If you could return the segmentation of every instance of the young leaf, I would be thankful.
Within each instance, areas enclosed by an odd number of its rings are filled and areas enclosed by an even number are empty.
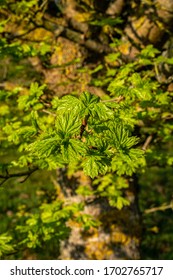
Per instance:
[[[76,97],[71,95],[65,95],[67,96],[63,96],[60,100],[59,98],[53,99],[52,104],[53,102],[53,108],[56,108],[58,113],[59,113],[59,111],[65,112],[70,111],[80,111],[81,107],[81,105],[82,105],[80,100]]]
[[[63,158],[69,163],[72,162],[76,161],[81,157],[79,156],[84,156],[86,153],[87,148],[85,144],[79,140],[75,139],[70,139],[69,141],[63,142],[63,144],[61,146],[61,150]]]
[[[95,156],[88,156],[84,162],[83,166],[85,174],[90,176],[92,178],[96,177],[99,173],[101,174],[105,174],[108,168],[107,163],[106,165],[106,160],[104,160],[104,158],[100,156],[101,157]]]
[[[30,152],[40,158],[42,158],[49,157],[50,155],[55,153],[56,154],[60,149],[60,141],[59,137],[55,136],[47,139],[39,140],[29,145],[28,146],[26,150]]]
[[[93,105],[98,103],[100,98],[98,96],[94,95],[92,95],[92,94],[88,92],[84,92],[80,97],[80,99],[82,102],[85,108],[89,107],[92,108],[92,104]]]
[[[110,127],[111,135],[109,132],[109,136],[112,140],[112,142],[118,150],[129,149],[133,146],[137,144],[139,141],[137,137],[133,136],[129,137],[128,132],[124,127],[122,124],[117,124],[114,122],[112,122],[112,125]]]
[[[12,239],[13,238],[6,233],[3,234],[1,234],[0,237],[0,256],[1,258],[3,254],[10,253],[14,251],[13,245],[10,244],[10,243]]]
[[[68,111],[67,112],[63,114],[59,114],[57,117],[55,125],[56,127],[57,133],[60,137],[62,139],[71,138],[69,137],[74,136],[78,134],[79,134],[81,123],[79,119],[78,114],[77,116],[74,112]]]

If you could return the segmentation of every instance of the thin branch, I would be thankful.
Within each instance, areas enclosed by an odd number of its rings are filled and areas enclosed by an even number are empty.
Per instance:
[[[117,102],[118,103],[122,101],[123,99],[124,101],[124,97],[123,96],[119,96],[119,97],[113,99],[105,100],[103,100],[99,101],[104,103],[105,101],[105,103],[110,102]]]
[[[6,175],[4,175],[0,174],[0,178],[3,179],[1,183],[0,182],[0,186],[4,184],[8,179],[15,177],[21,177],[26,176],[26,178],[25,178],[20,182],[22,183],[26,181],[31,175],[33,173],[37,170],[38,170],[38,167],[36,167],[34,168],[24,172],[15,173],[11,173],[11,174],[7,172],[6,171]]]
[[[67,63],[61,64],[62,65],[58,64],[53,64],[49,65],[45,63],[42,65],[45,66],[47,68],[51,69],[54,68],[63,68],[68,66],[73,65],[77,62],[80,62],[76,59],[73,59],[73,60]],[[72,80],[74,81],[78,80],[76,79],[78,78],[74,79]]]
[[[82,124],[80,128],[80,139],[81,139],[86,128],[89,117],[89,115],[85,116],[85,117],[82,122]]]
[[[4,179],[0,184],[0,186],[4,184],[8,179]]]
[[[42,10],[42,7],[43,9],[46,4],[47,4],[48,0],[44,0],[42,4],[40,6],[40,10]]]
[[[144,212],[145,214],[149,214],[157,211],[164,211],[168,209],[172,209],[173,211],[173,201],[170,201],[172,202],[168,205],[163,205],[159,207],[155,207],[150,209],[146,209]]]
[[[42,109],[42,113],[43,112],[50,115],[56,116],[56,114],[49,111],[45,109]]]
[[[153,135],[149,135],[146,140],[142,148],[142,150],[146,151],[146,150],[148,147],[153,138]]]

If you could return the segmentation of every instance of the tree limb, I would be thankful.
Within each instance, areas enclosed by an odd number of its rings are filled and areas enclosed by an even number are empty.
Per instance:
[[[4,184],[8,179],[15,177],[21,177],[26,176],[26,178],[25,178],[20,182],[22,183],[26,181],[31,175],[33,173],[37,170],[38,170],[38,167],[34,167],[36,168],[30,169],[27,171],[17,173],[13,173],[9,174],[7,170],[5,175],[0,174],[0,178],[3,179],[0,184],[0,186]]]
[[[154,207],[150,209],[147,209],[143,212],[146,214],[155,213],[153,212],[160,211],[164,211],[168,209],[172,209],[173,211],[173,201],[170,201],[172,202],[168,205],[163,205],[158,207]]]

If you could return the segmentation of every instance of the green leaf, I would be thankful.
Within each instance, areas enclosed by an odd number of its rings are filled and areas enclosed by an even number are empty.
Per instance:
[[[113,205],[116,206],[120,211],[123,207],[124,206],[128,206],[130,203],[128,200],[122,197],[118,197],[117,200],[117,202]]]
[[[43,91],[46,87],[46,85],[44,84],[40,86],[39,86],[37,82],[35,82],[31,84],[30,88],[30,92],[31,96],[37,97],[37,99],[45,93]]]
[[[65,95],[67,96],[63,96],[61,99],[57,98],[53,99],[52,104],[53,104],[53,108],[57,109],[58,114],[59,112],[60,111],[64,112],[71,111],[80,111],[81,109],[82,104],[80,100],[76,97],[71,95]]]
[[[78,155],[82,155],[83,157],[86,153],[87,149],[86,144],[80,141],[81,140],[74,139],[70,139],[69,141],[69,145],[71,152],[72,157],[74,152],[75,153]]]
[[[113,118],[114,114],[113,110],[109,109],[104,103],[98,102],[100,103],[95,104],[91,112],[91,114],[95,120],[96,121],[98,119],[102,121],[103,121]]]
[[[105,174],[108,168],[107,163],[106,165],[106,160],[104,160],[104,158],[100,156],[88,156],[84,162],[83,164],[84,172],[84,173],[92,178],[96,177],[99,173],[101,174]]]
[[[0,256],[1,258],[4,254],[11,253],[15,250],[14,249],[13,245],[10,244],[10,243],[12,239],[12,237],[6,233],[2,234],[0,236]]]
[[[117,18],[102,18],[98,20],[90,21],[89,23],[90,25],[101,26],[109,25],[111,26],[115,26],[122,23],[124,21],[119,17],[115,17]]]
[[[82,185],[78,187],[76,191],[77,194],[85,196],[93,195],[94,193],[89,186],[84,186]]]
[[[111,53],[106,56],[106,59],[110,62],[114,62],[119,58],[121,54],[118,52],[116,53]],[[115,75],[115,70],[114,69],[110,69],[112,70],[114,75]],[[110,70],[109,68],[108,72],[108,74]]]
[[[92,70],[90,70],[90,74],[92,74],[96,73],[101,70],[103,69],[103,65],[101,64],[99,65],[95,68]]]
[[[43,56],[51,51],[51,46],[48,44],[44,42],[41,42],[40,45],[40,54],[43,55]]]
[[[97,104],[98,103],[100,99],[99,97],[88,92],[85,92],[81,94],[80,99],[82,102],[85,108],[90,107],[88,108],[92,108],[94,104]]]
[[[40,158],[43,158],[48,157],[52,154],[55,154],[59,152],[60,150],[60,144],[59,137],[55,136],[56,137],[51,137],[47,139],[41,140],[39,140],[29,145],[28,146],[26,149],[28,151]]]
[[[79,156],[85,156],[87,149],[86,145],[82,142],[79,140],[75,139],[71,139],[68,141],[64,142],[61,146],[61,151],[64,159],[68,161],[68,163],[76,161],[81,157]]]
[[[118,172],[116,173],[120,176],[124,174],[129,175],[131,176],[136,170],[139,166],[145,166],[144,153],[142,150],[138,149],[130,149],[129,151],[117,153],[113,158],[112,161],[112,170]]]
[[[152,97],[152,90],[156,88],[152,82],[148,79],[146,80],[141,78],[141,77],[138,73],[134,73],[130,78],[129,80],[133,83],[132,84],[133,87],[131,91],[131,94],[135,94],[136,96],[137,97],[142,100],[150,100]]]
[[[111,134],[109,132],[110,141],[112,138],[112,144],[113,142],[115,146],[118,150],[129,149],[133,146],[137,144],[139,141],[139,139],[135,136],[133,136],[129,137],[129,133],[125,128],[124,126],[120,124],[116,124],[115,122],[112,122],[112,124],[110,128]]]
[[[36,111],[37,110],[41,109],[44,106],[39,102],[39,98],[44,94],[44,90],[46,87],[46,85],[44,84],[40,86],[39,87],[38,83],[32,83],[30,87],[30,91],[29,94],[25,95],[23,95],[19,96],[18,101],[18,105],[19,109],[23,109],[27,110],[32,107],[34,107]]]
[[[159,50],[153,47],[153,45],[149,44],[151,45],[147,45],[141,52],[139,56],[142,57],[150,58],[154,58],[156,55],[157,54],[161,53],[160,52]]]
[[[88,230],[92,227],[97,227],[101,224],[100,223],[99,221],[94,219],[91,215],[83,213],[84,214],[79,215],[76,219],[77,222],[81,224],[81,226],[85,229],[83,230]]]
[[[124,85],[124,80],[113,80],[109,85],[107,89],[111,94],[111,95],[116,96],[126,96],[128,92],[128,88]]]
[[[36,131],[35,127],[25,126],[27,127],[21,127],[21,128],[17,130],[18,135],[23,137],[24,139],[29,140],[30,138],[31,137],[36,134],[37,131]]]
[[[76,112],[71,111],[63,114],[59,114],[56,119],[56,123],[55,124],[57,133],[60,137],[62,139],[66,139],[71,137],[72,136],[79,135],[81,124],[79,117],[74,113]]]

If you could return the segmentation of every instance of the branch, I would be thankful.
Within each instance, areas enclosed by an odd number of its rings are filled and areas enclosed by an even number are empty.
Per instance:
[[[53,32],[56,37],[59,37],[60,35],[80,45],[85,47],[89,50],[93,51],[97,53],[109,53],[114,51],[116,51],[107,45],[101,43],[93,39],[88,39],[85,37],[86,27],[81,25],[80,28],[80,32],[76,31],[72,29],[59,24],[57,21],[53,21],[51,20],[49,15],[47,14],[45,14],[43,18],[44,18],[45,21],[43,25],[44,25],[44,28],[52,32]],[[71,21],[71,25],[74,25],[74,21]],[[82,29],[84,28],[85,30]]]
[[[89,117],[89,115],[85,116],[85,117],[82,122],[82,124],[80,128],[80,139],[81,139],[86,128]]]
[[[168,205],[163,205],[159,207],[155,207],[150,209],[146,209],[144,212],[145,214],[149,214],[157,211],[164,211],[168,209],[172,209],[173,211],[173,201],[170,201],[172,202]]]
[[[153,135],[149,135],[146,140],[142,148],[142,150],[146,151],[146,150],[148,147],[153,138]]]
[[[56,114],[49,111],[45,109],[42,109],[41,111],[47,114],[54,116],[56,116]]]
[[[26,176],[26,178],[25,178],[20,182],[22,183],[26,181],[31,175],[33,173],[37,170],[38,170],[38,167],[34,167],[36,168],[30,169],[28,171],[16,173],[11,173],[11,174],[7,172],[6,171],[6,175],[4,175],[0,174],[0,178],[3,179],[1,183],[0,182],[0,186],[4,184],[8,179],[15,177],[21,177]]]

